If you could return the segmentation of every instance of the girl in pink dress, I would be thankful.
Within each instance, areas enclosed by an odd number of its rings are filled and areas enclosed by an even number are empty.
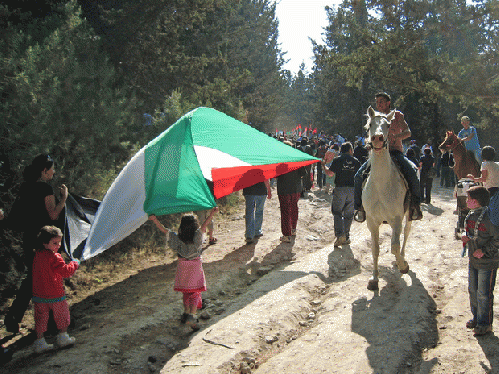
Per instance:
[[[202,304],[201,292],[206,291],[206,286],[205,277],[202,265],[201,256],[203,249],[203,235],[213,216],[219,209],[215,207],[210,212],[208,216],[200,227],[196,216],[192,214],[188,214],[183,216],[179,227],[178,234],[164,227],[153,214],[149,217],[156,225],[160,231],[164,232],[167,236],[168,244],[172,250],[177,251],[178,259],[174,290],[183,293],[184,312],[181,318],[181,322],[187,324],[195,331],[199,329],[198,321],[196,317],[197,309],[201,308]]]

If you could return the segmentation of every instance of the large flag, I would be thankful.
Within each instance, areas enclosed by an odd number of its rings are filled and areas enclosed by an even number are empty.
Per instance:
[[[197,108],[187,114],[139,151],[129,162],[114,181],[99,207],[81,255],[80,259],[85,260],[98,254],[120,241],[138,228],[148,219],[148,215],[160,215],[210,209],[216,205],[215,198],[219,198],[254,184],[316,162],[320,160],[293,148],[239,121],[213,109],[207,108]],[[213,185],[213,193],[208,185]]]

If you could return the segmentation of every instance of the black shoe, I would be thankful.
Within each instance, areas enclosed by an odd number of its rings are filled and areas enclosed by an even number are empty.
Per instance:
[[[190,314],[184,313],[183,313],[180,319],[180,322],[183,324],[185,324],[189,315]]]
[[[354,211],[354,220],[360,223],[362,223],[366,220],[366,216],[365,212],[361,207],[361,209]]]
[[[410,208],[410,215],[409,217],[411,221],[416,220],[422,220],[423,216],[423,215],[421,211],[419,203],[418,205],[415,205]]]
[[[200,328],[198,319],[193,316],[190,313],[186,319],[186,325],[190,326],[193,331],[198,331]]]

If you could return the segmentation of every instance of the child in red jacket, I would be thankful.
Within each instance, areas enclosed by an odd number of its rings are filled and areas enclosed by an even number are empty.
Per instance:
[[[49,316],[49,311],[52,310],[57,327],[60,331],[57,337],[56,343],[58,347],[63,347],[74,344],[75,340],[67,335],[67,329],[70,323],[70,317],[69,308],[66,299],[63,279],[68,278],[74,274],[79,265],[79,261],[72,261],[67,264],[58,252],[61,245],[62,237],[62,233],[59,228],[52,226],[44,226],[38,235],[39,246],[36,251],[33,263],[33,298],[35,314],[35,330],[37,335],[37,339],[34,344],[34,352],[41,353],[54,348],[53,345],[49,344],[45,341],[44,334],[47,329],[47,324]]]

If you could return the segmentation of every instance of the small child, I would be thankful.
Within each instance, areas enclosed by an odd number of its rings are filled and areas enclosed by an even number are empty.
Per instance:
[[[470,210],[465,220],[466,234],[461,238],[468,251],[469,261],[469,289],[471,310],[473,318],[466,323],[467,328],[473,328],[475,335],[484,335],[492,330],[493,314],[493,294],[499,262],[499,228],[491,223],[489,213],[487,206],[489,203],[489,194],[486,188],[481,186],[477,186],[467,189],[467,206]]]
[[[167,238],[170,248],[177,252],[178,256],[177,270],[176,272],[174,290],[183,293],[184,312],[181,318],[181,322],[187,324],[195,331],[199,330],[198,321],[196,317],[197,309],[202,308],[202,303],[201,292],[206,291],[206,286],[205,277],[202,265],[201,256],[203,249],[203,234],[213,217],[218,208],[211,209],[207,218],[200,227],[196,215],[189,214],[182,217],[178,232],[178,235],[163,226],[159,221],[156,216],[152,215],[148,218],[155,223],[159,230],[167,234]]]
[[[476,182],[483,182],[485,186],[489,192],[491,198],[499,189],[499,163],[494,162],[495,154],[495,149],[491,146],[486,146],[482,148],[482,156],[481,175],[479,178],[475,178],[473,175],[469,174],[466,176]]]
[[[54,348],[53,345],[49,344],[45,341],[44,334],[47,329],[47,324],[49,317],[49,311],[52,310],[55,322],[60,331],[55,342],[59,348],[75,344],[75,339],[70,337],[67,333],[67,329],[70,324],[70,314],[68,305],[65,294],[63,279],[71,277],[79,267],[79,261],[72,261],[67,264],[58,252],[60,248],[63,234],[59,228],[52,226],[44,226],[39,233],[37,237],[39,246],[36,250],[33,262],[33,297],[35,316],[35,328],[37,339],[33,345],[35,353],[41,353]]]

